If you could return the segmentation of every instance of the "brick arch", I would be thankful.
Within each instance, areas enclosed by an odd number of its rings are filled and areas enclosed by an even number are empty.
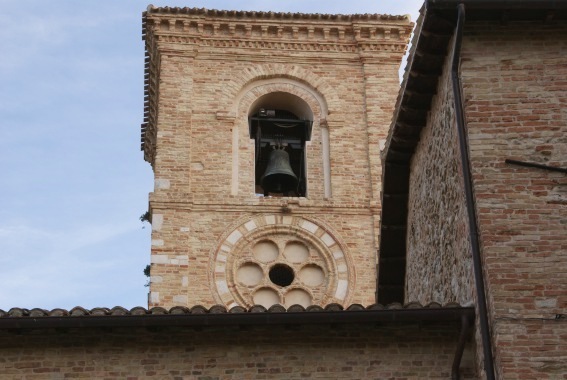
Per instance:
[[[311,87],[303,82],[287,78],[276,77],[269,79],[257,79],[246,85],[234,100],[234,108],[232,112],[237,128],[233,128],[233,162],[231,188],[231,195],[237,195],[240,181],[239,167],[241,166],[238,138],[240,128],[246,135],[248,130],[247,118],[250,110],[255,101],[265,95],[276,92],[285,92],[299,97],[306,103],[313,115],[313,132],[312,139],[319,139],[321,151],[319,157],[323,173],[323,195],[326,199],[332,196],[331,185],[330,156],[330,145],[329,128],[326,119],[329,112],[325,98]]]
[[[232,116],[236,116],[241,97],[253,87],[254,82],[261,82],[268,81],[279,78],[288,80],[311,91],[314,95],[322,100],[322,118],[326,118],[328,114],[339,109],[340,103],[339,99],[334,90],[324,79],[309,71],[301,67],[295,65],[277,64],[267,64],[250,67],[244,70],[229,83],[225,85],[223,93],[224,101],[220,104],[231,104],[230,109]]]
[[[245,87],[245,91],[238,95],[235,112],[235,116],[240,117],[247,117],[251,107],[258,99],[265,95],[276,92],[285,92],[297,96],[307,103],[313,115],[313,127],[319,126],[320,121],[325,118],[328,111],[325,103],[323,99],[309,88],[303,84],[295,81],[284,78],[275,78],[270,80],[262,80],[254,82]]]

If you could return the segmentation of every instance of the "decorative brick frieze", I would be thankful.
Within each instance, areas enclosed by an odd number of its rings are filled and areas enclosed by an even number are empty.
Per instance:
[[[172,12],[153,8],[148,11],[152,18],[147,20],[145,27],[155,33],[171,34],[182,33],[203,38],[216,37],[233,38],[287,39],[285,40],[337,41],[344,43],[371,41],[375,43],[388,41],[391,43],[396,40],[398,44],[405,46],[405,42],[411,31],[407,16],[365,15],[342,17],[335,15],[323,15],[319,17],[297,14],[293,18],[285,17],[273,17],[274,14],[258,12],[254,14],[242,14],[238,16],[230,13],[200,12]]]

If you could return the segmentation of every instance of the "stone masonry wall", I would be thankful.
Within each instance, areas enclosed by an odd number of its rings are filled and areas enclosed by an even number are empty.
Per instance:
[[[455,122],[454,105],[450,74],[450,54],[448,54],[438,86],[437,95],[433,100],[427,126],[422,130],[419,144],[412,159],[411,166],[408,212],[406,293],[406,301],[435,302],[457,302],[463,305],[473,303],[473,285],[471,252],[460,159]]]
[[[183,328],[165,328],[149,331],[145,329],[81,330],[24,332],[19,334],[0,332],[0,373],[3,379],[128,379],[133,380],[150,378],[210,380],[247,379],[408,379],[449,379],[460,326],[440,324],[400,324],[395,326],[379,327],[365,325],[315,326],[294,326],[206,328],[199,330]],[[473,365],[468,347],[461,365],[464,380],[475,378],[471,370]]]
[[[475,192],[489,302],[489,308],[499,379],[564,379],[567,372],[567,253],[567,176],[561,173],[506,164],[506,158],[567,168],[567,27],[563,24],[539,24],[511,23],[507,25],[469,24],[465,32],[462,57],[462,68],[467,121]]]
[[[176,305],[212,305],[234,290],[237,284],[217,279],[215,271],[230,273],[221,262],[234,249],[222,241],[236,244],[239,236],[257,227],[251,220],[259,216],[267,223],[275,217],[278,232],[289,232],[283,218],[291,214],[302,232],[310,232],[320,251],[330,250],[326,282],[337,285],[329,302],[372,304],[374,300],[379,209],[379,143],[389,124],[398,84],[396,68],[401,60],[412,24],[406,19],[390,18],[363,21],[360,27],[347,20],[288,20],[219,16],[148,13],[147,32],[155,55],[159,51],[159,92],[156,125],[156,144],[145,148],[154,161],[155,188],[150,197],[152,220],[152,249],[149,305],[170,307]],[[256,195],[254,184],[254,140],[250,139],[247,119],[258,98],[277,91],[301,98],[313,113],[312,137],[306,148],[307,196],[302,198],[269,198]],[[230,235],[235,225],[244,218],[250,218],[234,235]],[[372,123],[368,126],[365,114],[367,108],[372,109]],[[312,229],[310,220],[319,227]]]

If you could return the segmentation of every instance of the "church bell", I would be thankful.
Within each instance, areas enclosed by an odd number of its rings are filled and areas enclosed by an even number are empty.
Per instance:
[[[265,194],[271,193],[285,193],[297,189],[298,179],[291,168],[289,154],[282,148],[273,149],[270,154],[266,170],[261,179],[261,183]]]

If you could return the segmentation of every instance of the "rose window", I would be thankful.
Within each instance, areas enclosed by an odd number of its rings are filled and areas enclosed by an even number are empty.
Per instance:
[[[285,234],[280,234],[272,238],[253,242],[244,249],[241,258],[233,262],[234,283],[237,290],[247,304],[257,304],[268,307],[274,304],[281,304],[288,307],[294,304],[299,304],[305,307],[313,304],[314,299],[321,299],[327,287],[326,265],[325,261],[319,252],[307,242],[297,240],[297,237]]]
[[[345,303],[350,296],[350,265],[343,248],[330,233],[319,225],[297,216],[282,216],[268,215],[254,217],[233,229],[219,245],[212,257],[213,275],[211,279],[218,301],[228,307],[239,305],[249,307],[253,305],[261,305],[268,308],[276,303],[289,307],[296,304],[306,307],[313,304],[324,305],[331,303]]]

